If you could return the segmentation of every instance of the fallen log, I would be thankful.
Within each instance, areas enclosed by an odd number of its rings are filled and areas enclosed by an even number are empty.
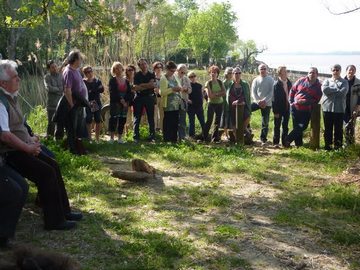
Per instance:
[[[155,175],[144,172],[132,171],[127,171],[113,170],[112,172],[112,176],[121,179],[136,182],[143,182],[154,178],[154,176]]]

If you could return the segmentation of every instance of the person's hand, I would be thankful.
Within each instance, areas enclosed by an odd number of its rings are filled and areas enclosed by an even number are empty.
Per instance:
[[[184,87],[182,89],[183,92],[187,93],[188,92],[188,88]]]
[[[275,119],[276,118],[279,118],[281,116],[278,114],[274,114]]]
[[[192,100],[188,100],[188,104],[193,104]]]
[[[171,89],[175,92],[179,92],[183,89],[181,87],[177,86],[176,86]]]
[[[38,141],[37,143],[33,143],[27,144],[26,154],[27,153],[31,155],[38,156],[40,154],[41,150],[40,144]]]
[[[122,98],[120,101],[121,104],[125,107],[127,105],[125,100]]]
[[[159,91],[160,89],[156,87],[155,89],[154,87],[154,92],[157,94],[159,94]]]
[[[354,109],[355,112],[358,113],[360,112],[360,105],[356,105]]]

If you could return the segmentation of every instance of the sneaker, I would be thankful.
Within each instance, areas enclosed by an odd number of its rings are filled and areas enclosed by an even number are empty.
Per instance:
[[[115,143],[114,142],[114,139],[110,139],[108,142],[111,144]]]
[[[125,143],[120,137],[117,142],[119,143],[117,144],[124,144]]]
[[[274,148],[280,148],[280,145],[278,144],[274,144]]]

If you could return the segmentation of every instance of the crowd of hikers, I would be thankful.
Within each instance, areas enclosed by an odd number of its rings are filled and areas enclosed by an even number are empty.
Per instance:
[[[254,111],[261,110],[261,127],[260,140],[262,145],[268,145],[269,119],[273,111],[274,127],[272,143],[275,147],[289,148],[293,142],[298,147],[303,146],[303,132],[308,126],[313,108],[320,103],[323,111],[325,149],[330,151],[354,143],[354,129],[356,117],[360,110],[360,80],[356,78],[356,68],[353,64],[346,67],[346,77],[341,77],[341,66],[336,64],[331,67],[331,76],[320,83],[317,67],[310,67],[307,75],[292,83],[289,79],[287,70],[285,66],[278,67],[274,76],[269,75],[269,70],[266,64],[260,64],[258,68],[259,75],[252,81],[251,86],[241,78],[242,72],[241,67],[226,67],[223,80],[219,80],[220,68],[214,65],[209,67],[209,80],[203,85],[197,81],[196,71],[189,71],[185,64],[154,62],[150,68],[146,59],[139,59],[136,65],[124,65],[119,62],[113,62],[111,69],[111,77],[106,86],[95,76],[93,68],[88,65],[83,66],[83,57],[79,50],[74,50],[68,56],[66,62],[59,69],[54,61],[47,62],[48,73],[44,77],[45,88],[48,94],[47,112],[48,116],[47,136],[59,140],[66,135],[68,148],[72,153],[81,155],[86,152],[81,141],[85,137],[96,143],[100,142],[101,118],[101,96],[107,88],[110,99],[110,114],[108,126],[110,136],[109,143],[124,143],[124,133],[132,127],[134,143],[140,142],[140,127],[142,117],[147,119],[149,131],[148,142],[155,142],[157,133],[162,135],[163,141],[174,143],[185,140],[194,140],[217,143],[223,140],[235,142],[238,136],[244,136],[246,143],[252,144],[251,116]],[[20,79],[17,72],[17,64],[10,60],[0,60],[0,247],[7,247],[10,238],[14,236],[15,228],[28,192],[28,185],[24,178],[34,182],[38,189],[37,203],[44,211],[44,229],[49,230],[66,230],[74,228],[82,218],[82,213],[71,210],[60,168],[52,152],[39,141],[39,137],[34,134],[24,119],[17,97],[20,86]],[[242,110],[242,119],[237,119],[237,108]],[[288,129],[290,116],[293,123],[292,131]],[[243,134],[237,133],[240,122]],[[342,142],[345,125],[345,144]],[[196,118],[199,124],[197,129],[195,124]],[[95,138],[91,139],[93,130]]]
[[[245,143],[250,144],[254,141],[251,126],[251,113],[257,110],[261,110],[261,129],[260,140],[262,145],[271,144],[268,140],[270,113],[273,112],[274,126],[272,144],[276,147],[290,147],[293,141],[296,146],[303,146],[303,132],[307,127],[310,120],[312,110],[320,101],[323,111],[325,150],[338,149],[343,147],[343,128],[345,124],[346,145],[354,142],[354,116],[359,112],[360,104],[359,94],[360,82],[355,76],[356,68],[353,64],[346,67],[346,76],[341,78],[341,66],[336,64],[331,67],[332,76],[320,83],[317,67],[311,67],[307,75],[294,82],[289,81],[287,70],[285,66],[278,67],[273,75],[269,75],[269,69],[265,63],[258,66],[259,75],[252,81],[251,86],[241,78],[242,72],[241,67],[226,67],[223,80],[219,80],[220,68],[214,65],[209,67],[209,80],[203,85],[197,81],[196,71],[189,71],[185,64],[154,62],[150,67],[146,59],[139,59],[136,65],[123,66],[120,62],[113,62],[111,69],[111,77],[106,86],[97,78],[92,67],[87,65],[80,69],[83,59],[80,51],[72,51],[60,71],[52,60],[48,64],[49,73],[45,76],[45,87],[48,93],[48,125],[47,136],[59,139],[63,138],[65,128],[67,135],[68,147],[73,154],[84,154],[82,138],[86,137],[92,141],[91,134],[95,130],[95,142],[99,142],[102,118],[101,113],[101,96],[107,88],[110,98],[110,115],[108,125],[108,131],[110,135],[110,143],[124,143],[124,133],[132,129],[134,143],[140,142],[140,124],[145,120],[148,124],[149,133],[148,142],[155,142],[155,133],[162,134],[163,141],[174,143],[185,140],[193,140],[209,142],[236,141],[236,136],[244,136]],[[242,106],[242,119],[237,119],[236,110]],[[289,121],[291,115],[294,128],[289,132]],[[236,133],[239,123],[242,125],[243,134]]]

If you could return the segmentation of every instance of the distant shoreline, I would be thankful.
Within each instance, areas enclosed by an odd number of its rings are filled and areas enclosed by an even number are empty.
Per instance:
[[[265,52],[257,56],[266,55],[270,56],[275,55],[273,56],[282,55],[340,55],[338,56],[345,55],[360,55],[360,51],[335,51],[331,52],[288,52],[280,53],[282,52],[272,53],[267,53]]]

